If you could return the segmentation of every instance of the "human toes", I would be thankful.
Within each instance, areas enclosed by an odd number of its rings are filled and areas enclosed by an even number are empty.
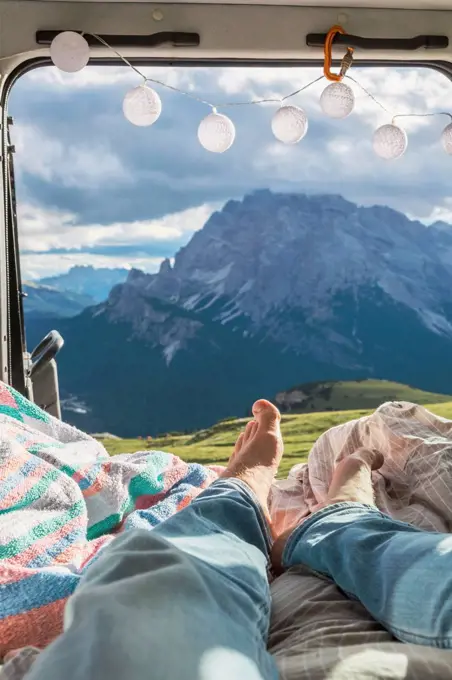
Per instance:
[[[257,425],[253,435],[253,440],[261,464],[277,468],[283,454],[283,441],[280,426],[281,417],[278,409],[269,402],[263,399],[256,402],[253,406],[253,412]]]
[[[238,454],[242,448],[243,447],[245,432],[241,432],[238,437],[235,444],[232,456],[234,456]]]
[[[258,425],[258,431],[275,431],[279,433],[279,427],[281,418],[279,410],[275,406],[265,399],[262,399],[255,402],[252,409],[253,410],[253,414]]]
[[[243,444],[245,445],[253,436],[258,426],[258,424],[255,420],[251,420],[253,421],[248,422],[246,426],[244,431]]]

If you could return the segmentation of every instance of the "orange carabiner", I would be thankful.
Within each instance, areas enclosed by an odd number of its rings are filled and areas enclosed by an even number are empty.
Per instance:
[[[345,35],[346,33],[344,29],[339,25],[335,25],[329,30],[324,43],[324,75],[327,80],[334,82],[338,82],[342,80],[345,74],[343,67],[340,73],[336,74],[331,72],[332,54],[332,47],[333,41],[336,35],[339,34]],[[351,63],[353,48],[347,48],[347,53],[350,63],[347,67],[348,68]]]

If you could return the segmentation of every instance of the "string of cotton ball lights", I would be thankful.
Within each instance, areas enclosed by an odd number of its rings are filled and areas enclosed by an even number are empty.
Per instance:
[[[411,117],[449,116],[451,122],[442,130],[441,143],[446,153],[452,156],[452,114],[447,112],[397,114],[392,116],[387,108],[354,78],[346,74],[353,61],[353,50],[349,47],[341,63],[340,74],[331,74],[331,46],[335,33],[344,31],[339,27],[333,27],[329,33],[330,39],[325,44],[325,56],[324,73],[302,87],[281,98],[266,98],[237,102],[212,103],[193,94],[154,78],[147,77],[133,64],[98,35],[90,34],[118,57],[142,79],[142,83],[127,92],[123,101],[123,113],[127,120],[137,126],[149,126],[154,124],[161,115],[162,105],[158,92],[148,84],[153,84],[177,92],[210,108],[211,112],[201,120],[198,129],[198,140],[205,149],[213,153],[223,153],[232,146],[236,135],[234,122],[218,110],[233,107],[266,104],[278,104],[279,108],[271,119],[271,129],[276,139],[283,143],[293,145],[301,141],[308,131],[308,119],[304,110],[298,106],[286,102],[325,78],[331,81],[323,91],[320,98],[320,107],[324,114],[335,119],[343,119],[351,114],[355,106],[355,94],[349,84],[343,82],[345,78],[354,83],[390,117],[392,121],[381,126],[373,133],[373,150],[380,158],[391,160],[399,158],[406,151],[408,140],[405,130],[395,122],[398,118]],[[50,46],[50,54],[53,64],[62,71],[72,73],[78,72],[87,66],[91,53],[90,47],[82,32],[63,31],[54,38]]]

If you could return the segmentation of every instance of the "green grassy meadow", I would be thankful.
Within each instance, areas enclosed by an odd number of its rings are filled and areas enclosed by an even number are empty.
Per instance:
[[[249,419],[242,418],[222,421],[207,429],[185,435],[166,435],[148,441],[141,439],[105,439],[101,440],[110,454],[129,453],[145,449],[163,450],[178,455],[185,461],[206,464],[226,464],[238,435]],[[371,413],[373,409],[362,409],[358,410],[347,410],[327,411],[304,414],[287,414],[282,416],[282,429],[285,445],[285,453],[280,470],[280,476],[285,477],[292,466],[305,461],[316,439],[329,428]],[[440,400],[449,399],[441,403],[430,403],[427,397],[425,402],[421,399],[426,394],[419,390],[415,401],[412,392],[410,400],[404,395],[405,400],[425,404],[430,411],[445,418],[452,419],[452,398],[441,395],[436,395]]]
[[[298,413],[307,413],[329,411],[372,409],[387,401],[406,401],[421,404],[436,404],[452,401],[452,396],[428,392],[392,381],[372,379],[364,380],[324,382],[309,383],[294,387],[284,393],[288,396],[299,396],[291,410]]]

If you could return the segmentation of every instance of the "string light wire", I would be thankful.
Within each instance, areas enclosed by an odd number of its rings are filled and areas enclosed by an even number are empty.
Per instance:
[[[416,117],[428,117],[445,116],[449,117],[449,118],[452,123],[452,113],[446,112],[432,112],[430,113],[415,113],[397,114],[393,116],[392,121],[394,122],[397,118]]]
[[[131,69],[146,81],[146,78],[142,72],[137,68],[125,57],[115,49],[108,44],[103,38],[96,34],[89,34],[93,37],[106,47],[118,57]],[[82,36],[84,35],[82,32]]]
[[[392,115],[386,107],[370,92],[358,81],[353,77],[349,75],[346,75],[345,78],[351,81],[356,85],[377,105],[386,113],[389,115]]]
[[[265,104],[270,103],[276,103],[280,104],[292,98],[305,91],[312,86],[325,79],[325,75],[321,75],[300,88],[280,98],[263,98],[255,99],[239,102],[234,102],[212,103],[180,88],[168,84],[158,79],[149,77],[145,75],[120,53],[99,36],[95,34],[90,34],[96,39],[109,49],[142,78],[145,83],[149,82],[179,93],[207,106],[217,111],[223,108]],[[396,118],[405,117],[419,117],[448,116],[452,122],[452,113],[446,112],[394,114],[365,87],[355,78],[347,74],[344,77],[352,82],[384,112],[390,116],[393,122]]]
[[[116,50],[108,45],[104,39],[95,34],[90,34],[96,39],[108,48],[143,79],[144,83],[152,83],[183,95],[192,99],[200,103],[208,106],[213,110],[218,110],[223,108],[256,105],[271,103],[281,103],[299,94],[318,82],[324,79],[323,75],[316,78],[297,90],[281,98],[262,98],[239,102],[234,102],[212,103],[180,88],[168,84],[158,79],[147,76],[137,68],[131,64],[129,60]]]
[[[189,92],[168,84],[163,81],[145,76],[140,70],[133,65],[120,53],[109,45],[106,41],[96,34],[90,34],[96,39],[109,49],[142,78],[145,83],[150,82],[184,95],[198,102],[208,106],[216,110],[223,108],[241,106],[257,105],[269,103],[282,103],[292,98],[306,90],[326,78],[323,74],[317,77],[300,88],[280,98],[264,98],[238,102],[227,102],[214,104],[196,96]],[[391,115],[387,108],[380,102],[363,86],[353,77],[346,75],[345,77],[353,82],[385,112]]]
[[[152,84],[180,94],[210,108],[212,113],[201,121],[198,131],[198,139],[204,147],[211,151],[223,152],[231,146],[235,137],[235,129],[231,120],[217,111],[228,108],[267,104],[279,104],[279,108],[272,121],[272,129],[276,137],[286,143],[295,143],[301,140],[307,131],[308,123],[306,115],[301,108],[284,103],[325,79],[324,73],[296,90],[282,97],[269,97],[233,102],[214,103],[181,88],[169,84],[159,79],[147,76],[102,37],[91,33],[92,37],[118,57],[122,62],[142,79],[142,85],[127,93],[129,114],[124,110],[127,118],[137,125],[150,125],[160,116],[161,104],[159,96],[148,84]],[[401,118],[447,116],[451,121],[442,132],[441,140],[444,148],[448,154],[452,155],[452,113],[443,111],[439,112],[394,114],[376,97],[355,78],[343,72],[337,78],[337,82],[331,82],[323,92],[320,101],[322,110],[332,118],[345,118],[354,109],[355,99],[352,89],[340,80],[347,79],[352,82],[386,114],[391,122],[375,130],[373,144],[375,152],[383,158],[392,159],[397,158],[404,153],[407,145],[406,132],[394,122]],[[57,35],[53,42],[59,39],[57,58],[51,44],[51,54],[54,64],[65,70],[74,72],[85,66],[86,51],[90,48],[82,34],[73,32],[64,32]],[[77,60],[81,61],[79,68],[75,67]],[[129,115],[131,107],[136,109]],[[63,39],[67,35],[67,44]],[[68,54],[72,48],[74,54]]]

